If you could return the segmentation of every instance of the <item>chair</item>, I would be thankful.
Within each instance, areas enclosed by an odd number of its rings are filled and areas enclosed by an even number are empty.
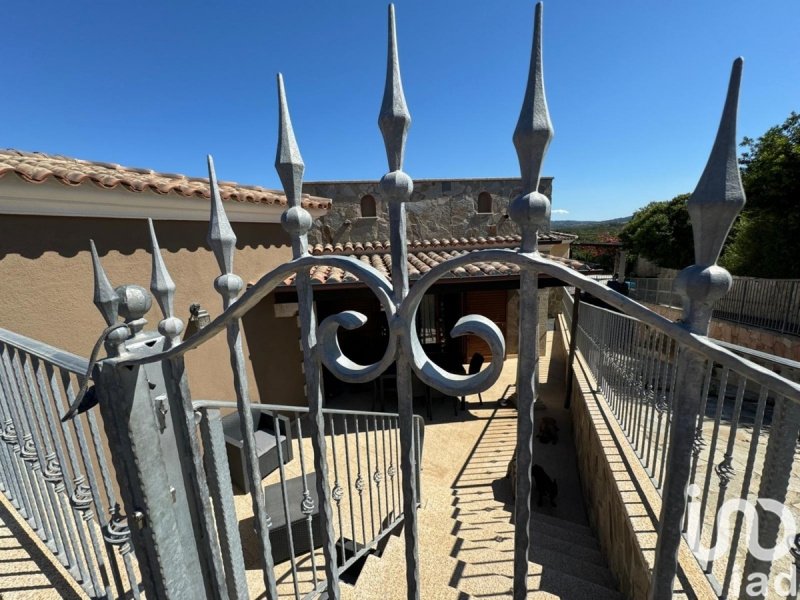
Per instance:
[[[476,374],[480,371],[485,359],[483,355],[479,352],[475,352],[472,356],[469,363],[468,371],[468,375],[472,375]],[[466,398],[464,395],[462,398],[462,410],[465,410],[466,404]],[[478,395],[480,404],[482,405],[482,395],[479,391]]]
[[[290,420],[286,417],[281,415],[277,416],[279,432],[275,432],[274,425],[275,418],[273,413],[263,412],[254,407],[251,411],[254,425],[254,441],[262,479],[274,471],[279,467],[278,441],[280,441],[284,465],[293,459]],[[250,492],[249,481],[246,472],[246,464],[243,437],[241,430],[239,412],[234,412],[222,418],[222,424],[226,445],[226,450],[233,484],[246,493]]]

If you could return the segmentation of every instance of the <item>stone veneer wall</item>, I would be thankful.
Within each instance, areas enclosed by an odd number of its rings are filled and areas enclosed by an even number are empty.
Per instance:
[[[800,339],[794,336],[784,335],[764,329],[756,328],[722,320],[712,319],[708,337],[767,353],[780,357],[800,362]],[[661,315],[674,321],[681,317],[681,310],[664,306],[646,303],[647,307]]]
[[[509,219],[505,218],[509,201],[521,192],[520,178],[492,179],[416,180],[411,201],[406,204],[408,240],[414,240],[509,235],[519,233],[517,226]],[[389,239],[388,203],[383,200],[378,181],[336,181],[332,182],[308,182],[303,184],[303,192],[333,199],[333,207],[329,213],[317,219],[308,235],[311,243],[331,243],[362,242]],[[368,194],[376,198],[376,217],[361,217],[361,198]],[[477,213],[478,196],[483,191],[492,196],[492,213]],[[552,198],[552,178],[541,178],[539,191]]]
[[[657,539],[657,520],[661,510],[661,498],[600,393],[594,391],[596,385],[578,353],[573,376],[573,390],[570,409],[579,470],[586,508],[591,526],[598,538],[601,550],[619,584],[620,592],[630,600],[640,600],[648,597]],[[679,551],[679,565],[675,597],[702,600],[719,600],[686,543],[683,539]],[[552,351],[563,356],[563,364],[567,365],[568,334],[564,317],[560,314],[557,318]],[[688,588],[691,594],[678,593]]]

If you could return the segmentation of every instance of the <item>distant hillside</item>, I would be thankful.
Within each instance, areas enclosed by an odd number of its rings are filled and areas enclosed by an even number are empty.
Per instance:
[[[551,221],[551,226],[553,230],[567,232],[572,232],[574,230],[602,228],[606,227],[611,228],[618,229],[631,220],[631,216],[618,218],[601,221],[588,221],[566,220],[555,220]]]
[[[587,242],[610,241],[610,238],[617,238],[619,233],[626,223],[630,221],[631,216],[601,221],[592,221],[560,220],[551,222],[551,228],[556,231],[578,235],[578,242]]]

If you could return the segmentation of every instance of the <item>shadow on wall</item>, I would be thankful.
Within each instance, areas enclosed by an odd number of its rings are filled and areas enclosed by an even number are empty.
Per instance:
[[[131,255],[141,249],[149,250],[149,237],[146,219],[97,219],[81,217],[49,217],[14,215],[5,215],[3,221],[0,260],[11,254],[33,259],[41,257],[45,252],[53,252],[63,257],[70,258],[89,250],[89,239],[94,240],[101,257],[112,251],[125,255]],[[155,226],[161,248],[166,252],[209,250],[206,240],[209,223],[201,221],[156,221]],[[275,247],[265,235],[265,230],[279,226],[261,223],[233,223],[238,249]]]

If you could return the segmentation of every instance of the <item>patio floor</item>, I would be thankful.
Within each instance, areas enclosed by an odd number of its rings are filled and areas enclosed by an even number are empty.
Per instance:
[[[426,421],[422,465],[422,500],[419,517],[422,598],[498,598],[510,595],[513,566],[513,502],[506,470],[515,448],[516,414],[514,406],[502,407],[497,404],[509,384],[516,382],[516,359],[509,358],[497,383],[483,395],[483,405],[476,396],[467,397],[467,410],[454,415],[452,399],[434,400],[433,421]],[[552,417],[559,425],[559,442],[554,445],[534,441],[534,458],[559,484],[557,506],[533,506],[529,585],[532,598],[621,598],[586,521],[568,412],[562,408],[564,364],[552,361],[549,351],[540,362],[541,391],[534,415]],[[47,559],[34,541],[18,543],[27,537],[18,524],[9,533],[4,529],[0,534],[0,598],[83,597]],[[343,598],[392,600],[406,598],[403,536],[391,536],[382,557],[369,556],[355,586],[343,585]],[[257,541],[252,533],[252,512],[249,494],[238,494],[235,499],[243,541],[251,597],[265,597]],[[320,551],[301,557],[296,565],[305,594],[312,587],[313,571],[324,578],[324,560]],[[276,567],[281,597],[292,597],[294,592],[288,562]],[[371,410],[371,395],[330,402],[328,407]],[[298,460],[287,465],[287,477],[298,476]],[[304,440],[307,465],[312,455],[308,438]],[[416,406],[417,414],[426,414],[422,401]],[[275,472],[263,482],[267,485],[279,476]],[[393,412],[397,406],[389,402],[386,409]]]

